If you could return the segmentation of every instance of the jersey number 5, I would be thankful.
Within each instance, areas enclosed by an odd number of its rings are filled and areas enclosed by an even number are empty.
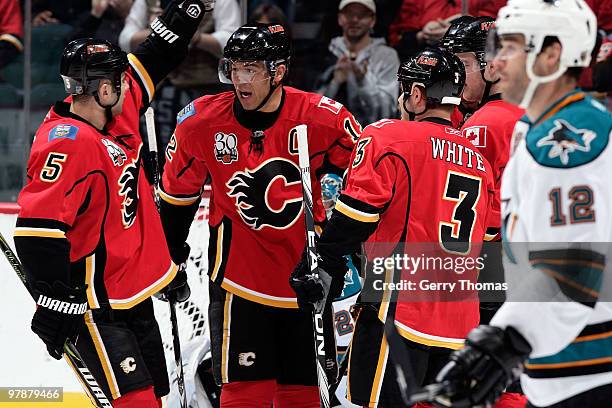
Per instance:
[[[40,173],[40,178],[42,181],[51,183],[56,181],[59,177],[63,169],[62,165],[65,161],[68,155],[60,153],[52,152],[48,156],[45,165],[42,169]]]
[[[481,178],[470,176],[465,174],[448,171],[447,178],[443,199],[446,200],[456,202],[453,212],[451,222],[439,222],[439,240],[442,247],[445,251],[465,255],[469,253],[473,229],[476,218],[476,214],[475,210],[480,196]]]

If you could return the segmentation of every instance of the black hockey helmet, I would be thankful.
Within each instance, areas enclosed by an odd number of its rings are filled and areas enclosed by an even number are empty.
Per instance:
[[[461,101],[461,96],[465,83],[465,70],[463,64],[460,59],[450,52],[437,48],[427,48],[408,60],[401,64],[398,71],[398,81],[400,82],[402,93],[407,94],[404,98],[404,103],[412,91],[413,85],[418,85],[424,87],[426,91],[428,104],[432,104],[436,105],[443,104],[459,105]]]
[[[480,69],[483,71],[487,64],[485,56],[485,52],[489,30],[494,27],[495,19],[487,16],[479,17],[463,16],[451,22],[451,25],[441,41],[441,47],[453,53],[473,52],[480,64]]]
[[[121,93],[121,74],[128,69],[129,63],[126,53],[116,46],[105,40],[86,38],[72,41],[67,45],[63,52],[60,65],[60,71],[66,92],[72,95],[79,95],[83,94],[97,96],[100,80],[107,79],[112,82],[117,93]]]
[[[276,71],[277,66],[283,64],[289,67],[291,48],[289,36],[283,26],[278,24],[266,24],[256,23],[245,25],[237,29],[230,37],[224,49],[223,59],[221,61],[219,69],[219,75],[221,82],[227,83],[231,83],[231,65],[232,61],[263,61],[272,77]]]

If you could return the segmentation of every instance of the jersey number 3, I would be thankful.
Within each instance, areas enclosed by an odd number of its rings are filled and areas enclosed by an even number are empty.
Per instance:
[[[474,225],[476,218],[476,214],[475,210],[480,196],[481,179],[465,174],[448,171],[447,178],[443,199],[446,200],[456,202],[453,212],[451,222],[439,222],[439,240],[443,249],[448,252],[461,254],[465,255],[469,253]]]
[[[50,152],[46,160],[45,165],[42,169],[40,173],[40,179],[45,182],[53,183],[58,179],[63,169],[62,165],[65,161],[68,155],[60,153]]]

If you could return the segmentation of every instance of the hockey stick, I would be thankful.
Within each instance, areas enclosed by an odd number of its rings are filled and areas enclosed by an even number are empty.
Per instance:
[[[331,282],[331,278],[325,271],[318,269],[317,258],[317,251],[315,245],[315,237],[311,180],[307,134],[307,125],[296,126],[300,170],[303,195],[304,213],[307,238],[307,257],[309,269],[313,278],[323,280],[324,284],[329,285]],[[328,380],[325,370],[326,362],[323,328],[323,312],[326,302],[325,298],[315,304],[313,310],[313,328],[315,336],[315,353],[320,402],[320,406],[324,408],[330,408],[330,400]]]
[[[420,402],[432,402],[434,398],[445,393],[448,383],[431,384],[424,387],[418,387],[414,379],[414,370],[408,352],[404,343],[404,339],[399,332],[395,324],[395,314],[390,311],[392,304],[397,302],[396,296],[382,302],[381,308],[385,302],[388,302],[384,325],[384,334],[389,347],[390,361],[396,372],[396,379],[402,400],[406,406],[411,406]]]
[[[168,301],[170,312],[171,329],[173,338],[173,349],[175,361],[177,368],[177,384],[179,392],[181,404],[181,408],[187,408],[187,402],[184,381],[184,376],[181,352],[175,301],[169,297]],[[151,153],[154,187],[154,199],[159,213],[160,207],[158,192],[159,184],[159,168],[157,146],[157,142],[154,123],[154,112],[152,107],[148,107],[145,113],[145,118],[149,148]]]
[[[67,341],[64,345],[64,355],[73,369],[83,387],[94,404],[99,408],[112,408],[111,404],[96,380],[91,373],[74,345],[71,341]],[[2,234],[0,232],[0,247],[7,260],[34,300],[36,295],[29,289],[23,267],[16,255],[10,247]]]

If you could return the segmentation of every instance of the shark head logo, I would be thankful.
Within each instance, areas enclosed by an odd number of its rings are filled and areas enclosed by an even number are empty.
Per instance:
[[[253,229],[259,230],[266,226],[277,229],[284,229],[294,224],[302,210],[301,184],[300,171],[296,164],[286,159],[274,158],[265,162],[253,170],[246,169],[235,173],[227,183],[228,195],[234,199],[237,210],[243,221]],[[276,193],[270,193],[273,188]]]
[[[596,133],[588,129],[578,129],[569,124],[568,122],[562,119],[556,119],[554,122],[555,126],[549,131],[547,135],[538,141],[536,147],[551,146],[547,156],[552,159],[558,157],[563,165],[567,165],[571,154],[577,151],[584,152],[589,152],[591,148],[591,143],[596,137]]]
[[[122,206],[122,222],[125,229],[131,228],[136,218],[139,197],[138,196],[138,174],[139,168],[136,164],[138,159],[132,159],[132,162],[125,166],[121,175],[118,180],[119,188],[119,195],[123,197]]]

